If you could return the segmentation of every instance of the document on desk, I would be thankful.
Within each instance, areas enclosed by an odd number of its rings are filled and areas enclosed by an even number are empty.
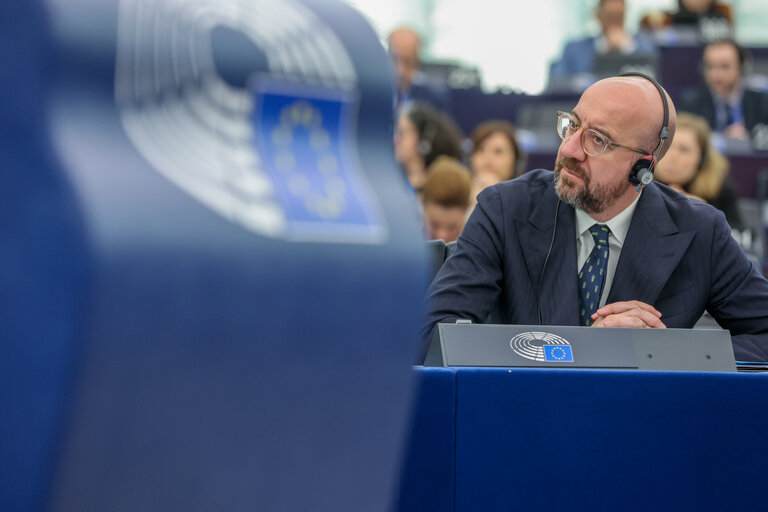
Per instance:
[[[758,362],[740,361],[736,361],[737,372],[741,372],[764,373],[768,373],[768,362]]]

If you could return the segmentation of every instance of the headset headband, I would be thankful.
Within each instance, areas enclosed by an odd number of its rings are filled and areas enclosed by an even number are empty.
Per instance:
[[[618,76],[625,77],[637,76],[645,79],[652,83],[656,88],[661,96],[663,107],[663,124],[659,136],[659,142],[653,153],[654,161],[656,158],[657,154],[663,146],[664,142],[669,136],[668,121],[669,123],[669,109],[665,93],[660,84],[653,78],[645,74],[637,72],[627,72]]]

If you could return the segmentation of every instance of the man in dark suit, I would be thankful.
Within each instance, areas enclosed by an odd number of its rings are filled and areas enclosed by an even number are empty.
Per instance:
[[[663,113],[660,93],[650,81],[637,77],[621,77],[602,80],[585,91],[574,111],[558,115],[558,130],[562,137],[554,171],[535,170],[517,179],[492,186],[479,195],[477,206],[460,236],[455,254],[444,263],[430,289],[425,336],[427,340],[437,322],[452,322],[460,318],[482,324],[494,308],[499,316],[493,320],[517,324],[538,324],[560,325],[582,325],[620,327],[691,328],[706,309],[732,334],[737,360],[768,360],[768,281],[755,269],[733,238],[722,213],[704,203],[688,198],[652,181],[639,191],[628,179],[637,162],[663,158],[675,129],[676,115],[670,100],[669,139],[660,142]]]
[[[390,55],[393,61],[397,81],[394,102],[395,110],[399,110],[403,104],[413,101],[418,101],[427,103],[439,110],[452,115],[452,107],[450,94],[446,85],[425,75],[420,69],[421,65],[420,53],[421,47],[421,39],[417,32],[407,27],[401,27],[392,31],[388,37]]]
[[[710,43],[705,46],[703,53],[703,71],[705,84],[684,92],[681,98],[679,109],[704,117],[712,129],[730,138],[748,138],[758,124],[768,125],[768,93],[745,89],[742,82],[746,57],[744,49],[732,40],[727,39]]]
[[[599,35],[568,42],[564,48],[562,57],[552,65],[550,76],[551,87],[555,87],[579,75],[583,76],[594,72],[595,57],[599,55],[629,55],[654,56],[658,51],[654,42],[648,37],[642,34],[631,34],[626,28],[624,23],[626,6],[624,0],[600,0],[595,13],[602,30]]]

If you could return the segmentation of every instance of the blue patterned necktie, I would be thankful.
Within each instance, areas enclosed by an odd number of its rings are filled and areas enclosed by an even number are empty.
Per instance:
[[[592,323],[591,315],[599,308],[599,304],[604,285],[607,272],[607,265],[609,254],[609,248],[608,241],[610,230],[606,225],[594,224],[589,230],[594,240],[595,245],[578,275],[579,281],[581,325],[588,326]]]
[[[734,112],[733,108],[730,104],[726,102],[724,106],[725,114],[725,126],[723,126],[723,130],[732,124],[733,124],[734,120]]]

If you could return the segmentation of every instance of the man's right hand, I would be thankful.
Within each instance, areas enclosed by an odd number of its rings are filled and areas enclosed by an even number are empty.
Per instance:
[[[660,320],[662,314],[652,306],[648,304],[635,300],[608,304],[597,310],[592,316],[593,322],[592,327],[619,327],[642,328],[666,328],[665,324]]]
[[[748,135],[747,131],[744,125],[740,123],[734,123],[724,128],[723,135],[728,138],[737,139],[747,139]]]

